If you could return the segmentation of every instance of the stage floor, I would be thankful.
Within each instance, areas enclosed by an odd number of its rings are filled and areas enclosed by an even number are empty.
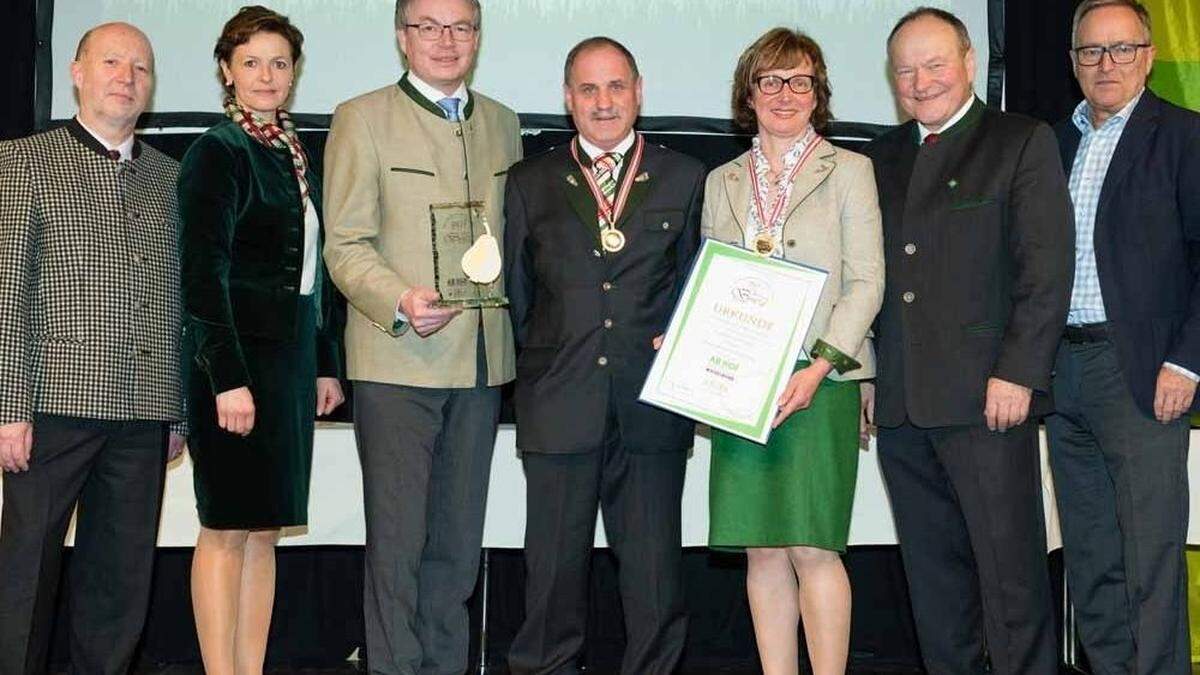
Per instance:
[[[356,664],[349,663],[345,666],[337,668],[266,668],[266,675],[356,675],[365,671]],[[724,667],[711,667],[689,668],[678,671],[677,675],[758,675],[762,672],[755,666],[728,666]],[[158,667],[142,667],[135,670],[133,675],[203,675],[203,668],[198,665],[167,665]],[[863,669],[850,668],[846,675],[918,675],[922,672],[906,668],[892,669],[871,668]],[[586,675],[620,675],[615,671],[590,669],[585,671]],[[485,675],[509,675],[506,669],[491,668]],[[1081,672],[1064,668],[1061,675],[1073,675]],[[1200,664],[1193,664],[1193,675],[1200,675]],[[65,675],[65,673],[51,673],[51,675]],[[472,671],[466,675],[478,675]]]

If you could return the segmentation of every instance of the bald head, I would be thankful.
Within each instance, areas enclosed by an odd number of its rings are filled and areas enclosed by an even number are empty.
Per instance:
[[[106,134],[111,134],[118,138],[128,137],[132,132],[138,116],[144,111],[149,102],[154,82],[154,56],[149,40],[143,32],[130,24],[115,22],[95,26],[80,39],[75,59],[70,68],[72,80],[78,95],[80,120],[89,127]]]
[[[74,60],[78,61],[86,52],[93,37],[98,35],[103,36],[109,33],[122,34],[130,39],[139,40],[143,43],[153,62],[153,55],[152,48],[148,38],[141,30],[130,24],[122,22],[111,22],[98,25],[85,32],[78,42]]]

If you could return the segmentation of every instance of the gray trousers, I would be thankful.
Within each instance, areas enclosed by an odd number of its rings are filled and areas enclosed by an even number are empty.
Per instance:
[[[437,389],[354,382],[354,419],[363,476],[366,522],[364,609],[369,672],[390,675],[461,675],[467,668],[469,625],[466,605],[477,580],[487,488],[500,408],[500,388],[483,386],[467,389]]]
[[[127,673],[146,619],[165,466],[166,425],[158,422],[107,422],[38,416],[35,420],[30,470],[3,476],[3,514],[0,526],[0,675],[45,673],[64,541],[73,510],[78,502],[74,549],[68,574],[70,593],[70,653],[72,674],[114,675]]]
[[[1067,579],[1088,660],[1095,674],[1183,675],[1191,672],[1187,608],[1185,545],[1188,522],[1187,456],[1189,436],[1187,416],[1165,426],[1138,409],[1124,381],[1113,345],[1106,341],[1078,344],[1063,343],[1058,352],[1053,390],[1058,413],[1047,418],[1050,458],[1063,536]]]

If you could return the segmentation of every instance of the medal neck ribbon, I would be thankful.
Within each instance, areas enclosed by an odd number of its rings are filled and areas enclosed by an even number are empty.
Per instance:
[[[605,228],[615,228],[628,199],[634,181],[640,169],[644,147],[644,137],[637,132],[634,146],[625,161],[622,180],[616,193],[614,203],[605,198],[590,166],[585,166],[581,159],[578,138],[574,139],[570,146],[571,153],[597,203],[598,217]]]

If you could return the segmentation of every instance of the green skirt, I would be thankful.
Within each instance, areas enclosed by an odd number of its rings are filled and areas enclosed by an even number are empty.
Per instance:
[[[842,552],[846,549],[859,457],[859,425],[860,403],[859,382],[840,382],[824,379],[820,385],[809,408],[793,413],[780,427],[774,430],[765,446],[719,430],[712,429],[709,498],[710,517],[709,546],[718,548],[809,546]]]
[[[255,405],[255,422],[251,433],[245,438],[225,431],[218,427],[215,399],[207,375],[192,358],[189,388],[189,450],[193,463],[193,481],[200,524],[211,529],[267,529],[307,525],[316,399],[316,313],[314,296],[300,296],[296,340],[287,342],[243,337],[241,342]]]

